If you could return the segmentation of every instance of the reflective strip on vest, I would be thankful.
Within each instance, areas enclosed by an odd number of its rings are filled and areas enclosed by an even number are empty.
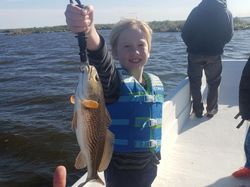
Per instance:
[[[128,140],[120,139],[115,139],[115,143],[113,144],[117,145],[121,145],[124,146],[128,145]]]
[[[112,119],[111,125],[120,126],[125,126],[129,125],[129,120],[127,119]]]

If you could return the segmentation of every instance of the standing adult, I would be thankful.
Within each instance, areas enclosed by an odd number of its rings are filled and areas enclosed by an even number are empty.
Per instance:
[[[250,118],[250,56],[243,70],[240,83],[239,90],[239,106],[240,114],[243,120],[247,120],[249,124]],[[246,162],[244,167],[241,168],[237,171],[232,174],[233,176],[237,178],[240,177],[249,177],[250,179],[250,128],[248,128],[247,134],[245,139],[244,148],[246,158]]]
[[[198,118],[202,117],[204,108],[202,100],[201,87],[202,72],[204,69],[208,86],[207,105],[206,109],[207,113],[207,117],[211,118],[218,112],[218,88],[220,84],[222,68],[221,57],[225,44],[229,42],[233,35],[233,21],[231,12],[227,8],[227,4],[226,0],[203,0],[200,4],[191,11],[183,27],[181,36],[187,46],[188,58],[188,68],[187,72],[190,83],[190,89],[193,102],[193,111]]]

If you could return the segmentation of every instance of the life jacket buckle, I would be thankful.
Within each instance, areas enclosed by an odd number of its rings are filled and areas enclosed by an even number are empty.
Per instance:
[[[158,145],[157,141],[155,140],[149,140],[149,146],[150,148],[155,147]]]
[[[150,123],[149,126],[152,127],[157,125],[157,120],[155,119],[150,119],[149,122]]]
[[[154,103],[155,101],[155,96],[153,95],[146,95],[145,98],[145,102],[147,102]]]

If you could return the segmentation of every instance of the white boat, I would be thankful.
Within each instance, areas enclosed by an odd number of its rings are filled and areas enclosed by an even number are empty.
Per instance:
[[[240,78],[243,68],[247,60],[240,60],[228,61],[224,60],[223,65],[222,80],[219,91],[219,111],[214,117],[210,119],[206,117],[198,118],[190,114],[192,105],[189,88],[189,82],[186,77],[167,98],[164,104],[163,117],[162,142],[162,159],[158,167],[158,174],[152,186],[155,187],[250,187],[250,179],[236,179],[230,175],[245,164],[245,159],[243,145],[246,133],[246,124],[239,129],[235,128],[241,119],[236,120],[234,117],[238,112],[238,90]],[[205,76],[203,76],[202,92],[204,97],[206,94],[206,89]],[[72,187],[76,187],[87,179],[85,174]],[[98,184],[89,182],[85,186],[99,187]],[[101,178],[104,180],[103,173],[100,173]]]

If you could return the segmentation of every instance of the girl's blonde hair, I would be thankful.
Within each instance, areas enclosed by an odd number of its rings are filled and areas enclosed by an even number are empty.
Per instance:
[[[151,50],[152,30],[148,24],[142,21],[140,21],[136,19],[124,19],[115,24],[111,32],[110,37],[110,43],[112,51],[116,51],[117,47],[117,45],[118,39],[120,35],[125,29],[129,28],[136,27],[144,32],[146,36],[146,40],[148,45],[149,51]]]

